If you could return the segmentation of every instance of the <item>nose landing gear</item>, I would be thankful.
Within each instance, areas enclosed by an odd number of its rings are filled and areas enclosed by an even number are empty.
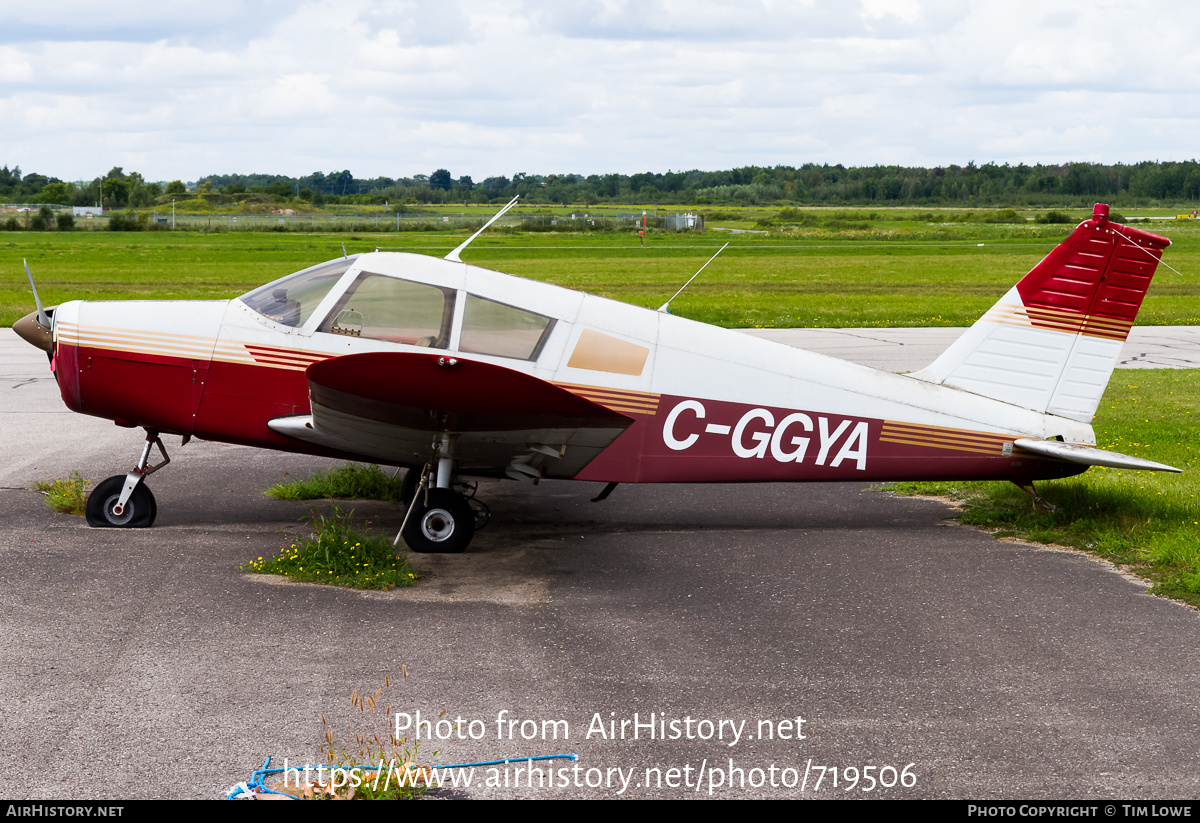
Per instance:
[[[171,462],[157,432],[148,432],[141,456],[135,468],[126,475],[118,475],[108,478],[97,485],[88,497],[85,509],[86,520],[91,527],[146,528],[152,525],[156,517],[157,509],[155,498],[144,481],[145,477]],[[151,450],[156,444],[162,456],[162,461],[152,466],[147,465]]]
[[[138,483],[132,490],[125,503],[120,503],[126,476],[117,475],[100,482],[89,495],[86,506],[86,517],[88,524],[95,527],[136,528],[147,528],[153,524],[157,512],[155,497],[145,483]]]

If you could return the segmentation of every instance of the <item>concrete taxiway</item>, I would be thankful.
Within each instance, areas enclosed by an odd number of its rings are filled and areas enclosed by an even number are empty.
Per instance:
[[[894,372],[916,371],[931,363],[963,333],[965,328],[940,328],[784,329],[749,329],[746,333],[792,346]],[[1200,368],[1200,326],[1166,326],[1162,327],[1133,327],[1124,346],[1118,368]]]
[[[263,497],[266,485],[329,465],[328,461],[203,442],[168,443],[174,462],[152,478],[160,519],[150,530],[99,530],[46,509],[31,483],[77,470],[94,481],[125,470],[140,449],[141,434],[65,411],[42,354],[0,332],[0,496],[8,528],[1,533],[0,712],[6,743],[0,756],[9,798],[216,797],[271,756],[293,765],[320,762],[321,713],[340,731],[366,724],[347,701],[352,688],[372,691],[390,675],[392,711],[461,720],[460,733],[423,745],[419,759],[443,764],[578,751],[579,760],[474,770],[471,787],[441,793],[451,797],[731,797],[1164,798],[1196,795],[1195,744],[1200,734],[1200,614],[1144,593],[1144,586],[1087,557],[994,538],[954,524],[947,507],[935,501],[895,498],[861,484],[620,487],[605,503],[589,503],[599,484],[494,484],[479,491],[495,516],[465,555],[420,558],[429,575],[416,589],[375,594],[262,581],[237,571],[244,561],[276,552],[298,530],[307,506]],[[391,506],[359,502],[356,515],[394,533],[400,514]],[[878,334],[843,331],[857,360]]]

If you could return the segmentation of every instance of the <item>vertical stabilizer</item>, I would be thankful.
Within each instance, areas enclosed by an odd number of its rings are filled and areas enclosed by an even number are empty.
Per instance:
[[[912,377],[961,389],[1035,410],[1090,424],[1164,249],[1171,243],[1165,238],[1108,221],[1108,206],[1097,204],[1092,215],[1032,270],[932,364]]]

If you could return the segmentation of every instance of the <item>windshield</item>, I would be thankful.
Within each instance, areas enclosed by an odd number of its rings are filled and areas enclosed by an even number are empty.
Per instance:
[[[248,307],[272,320],[288,326],[301,327],[326,295],[355,261],[356,255],[317,265],[285,277],[254,290],[240,298]]]

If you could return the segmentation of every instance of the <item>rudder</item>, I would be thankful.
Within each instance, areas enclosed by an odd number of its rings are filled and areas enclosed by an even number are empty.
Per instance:
[[[959,389],[1090,424],[1164,249],[1171,244],[1169,239],[1109,222],[1107,205],[1096,204],[1093,214],[1034,268],[930,366],[910,376]]]

